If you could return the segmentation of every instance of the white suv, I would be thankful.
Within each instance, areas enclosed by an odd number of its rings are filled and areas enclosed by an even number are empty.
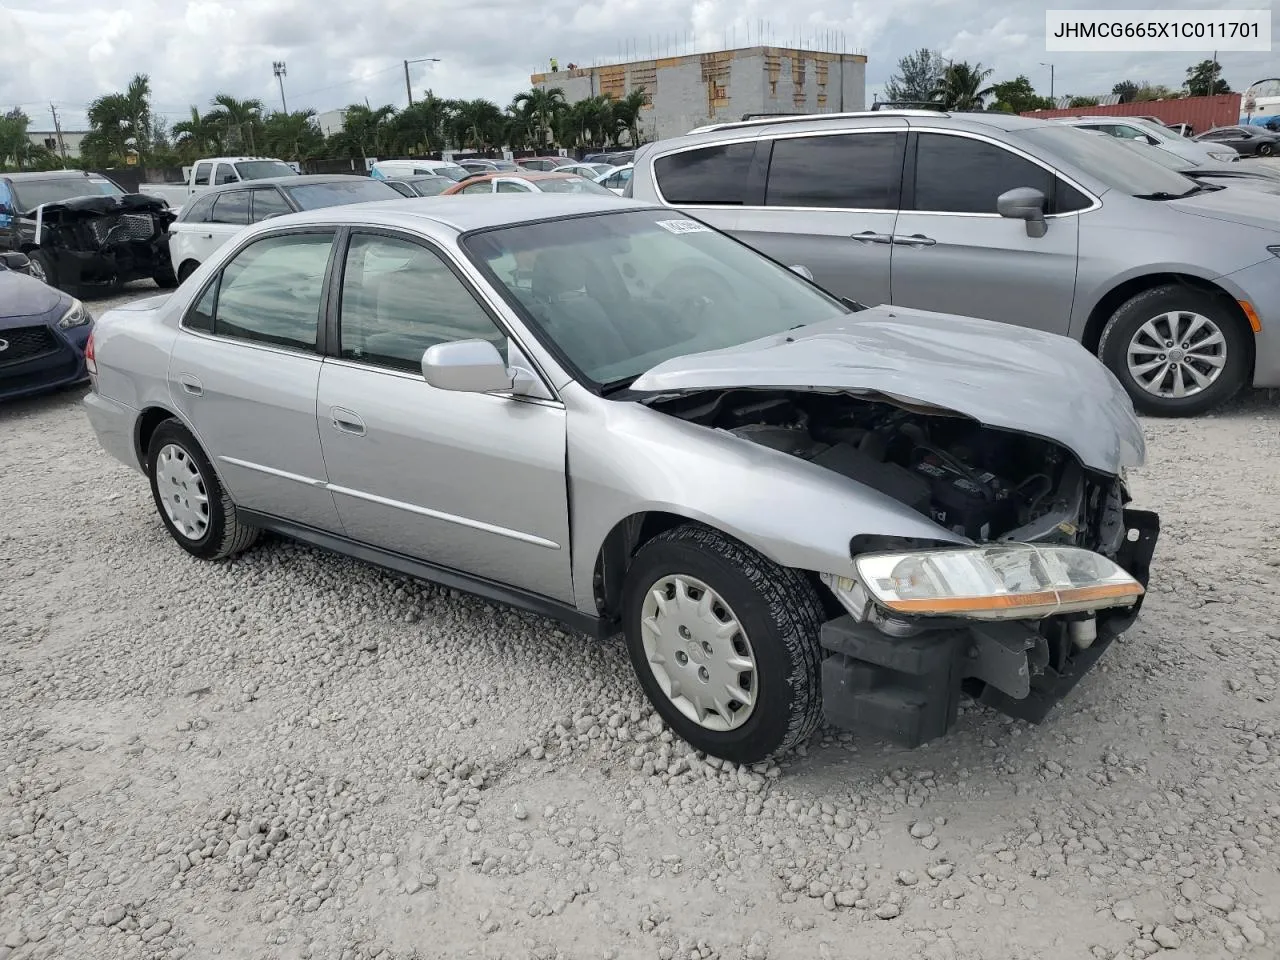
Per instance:
[[[1187,139],[1168,127],[1143,118],[1125,117],[1093,116],[1053,118],[1051,122],[1067,124],[1104,133],[1122,140],[1132,140],[1149,144],[1190,161],[1201,163],[1207,160],[1221,162],[1236,162],[1239,156],[1233,149],[1221,146],[1216,147]]]

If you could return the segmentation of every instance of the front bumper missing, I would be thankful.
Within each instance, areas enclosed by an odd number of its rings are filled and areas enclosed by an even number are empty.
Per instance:
[[[1099,612],[1097,619],[1097,638],[1082,650],[1071,643],[1065,622],[975,622],[966,628],[939,630],[910,637],[891,637],[846,615],[823,624],[819,641],[828,655],[822,664],[822,689],[827,722],[912,747],[945,735],[955,722],[961,696],[967,693],[983,704],[1032,723],[1040,723],[1100,658],[1110,644],[1135,621],[1145,595],[1130,608]],[[1149,511],[1124,510],[1127,537],[1115,560],[1146,588],[1159,529],[1158,515]]]

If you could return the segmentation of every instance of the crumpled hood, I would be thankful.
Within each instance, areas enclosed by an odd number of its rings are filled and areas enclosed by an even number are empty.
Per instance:
[[[47,218],[54,214],[60,214],[63,219],[87,219],[114,213],[145,212],[159,213],[168,209],[165,203],[162,199],[141,194],[127,194],[118,196],[88,195],[51,203],[43,204],[43,216]],[[35,209],[26,212],[24,216],[35,216]]]
[[[1216,190],[1194,195],[1183,199],[1151,202],[1165,204],[1178,212],[1227,222],[1247,225],[1280,234],[1280,197],[1273,197],[1255,188],[1246,190],[1234,189]],[[1230,187],[1232,182],[1224,178],[1213,180],[1214,183]]]
[[[702,390],[746,388],[804,390],[878,395],[966,415],[984,424],[1051,440],[1071,450],[1086,467],[1113,475],[1145,460],[1145,441],[1130,399],[1114,376],[1086,349],[1067,337],[974,318],[888,306],[881,306],[737,346],[675,358],[651,368],[631,383],[631,393],[670,394]]]
[[[32,277],[5,269],[0,269],[0,328],[19,325],[30,322],[32,318],[40,318],[53,311],[63,302],[69,307],[72,300],[66,294]],[[11,320],[23,322],[6,323]]]

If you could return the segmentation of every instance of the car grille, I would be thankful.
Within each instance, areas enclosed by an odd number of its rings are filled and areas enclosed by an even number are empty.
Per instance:
[[[48,327],[41,325],[0,331],[0,342],[7,344],[6,348],[0,351],[0,367],[5,367],[55,353],[60,348],[60,344]]]
[[[90,222],[91,228],[98,243],[102,244],[110,240],[114,242],[135,241],[148,241],[156,234],[154,219],[150,214],[121,214],[114,216],[104,217]]]

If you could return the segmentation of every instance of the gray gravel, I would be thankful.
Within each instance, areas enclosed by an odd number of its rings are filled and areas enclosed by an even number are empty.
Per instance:
[[[220,566],[188,559],[163,532],[142,479],[101,454],[78,407],[79,389],[0,410],[0,958],[526,958],[832,958],[856,955],[913,958],[1276,957],[1280,935],[1280,721],[1274,700],[1280,675],[1280,405],[1257,393],[1200,422],[1149,421],[1150,464],[1135,477],[1138,499],[1161,510],[1165,529],[1144,619],[1040,728],[968,707],[955,734],[911,753],[828,729],[779,764],[740,768],[691,754],[645,706],[620,647],[586,642],[552,623],[274,538]]]

